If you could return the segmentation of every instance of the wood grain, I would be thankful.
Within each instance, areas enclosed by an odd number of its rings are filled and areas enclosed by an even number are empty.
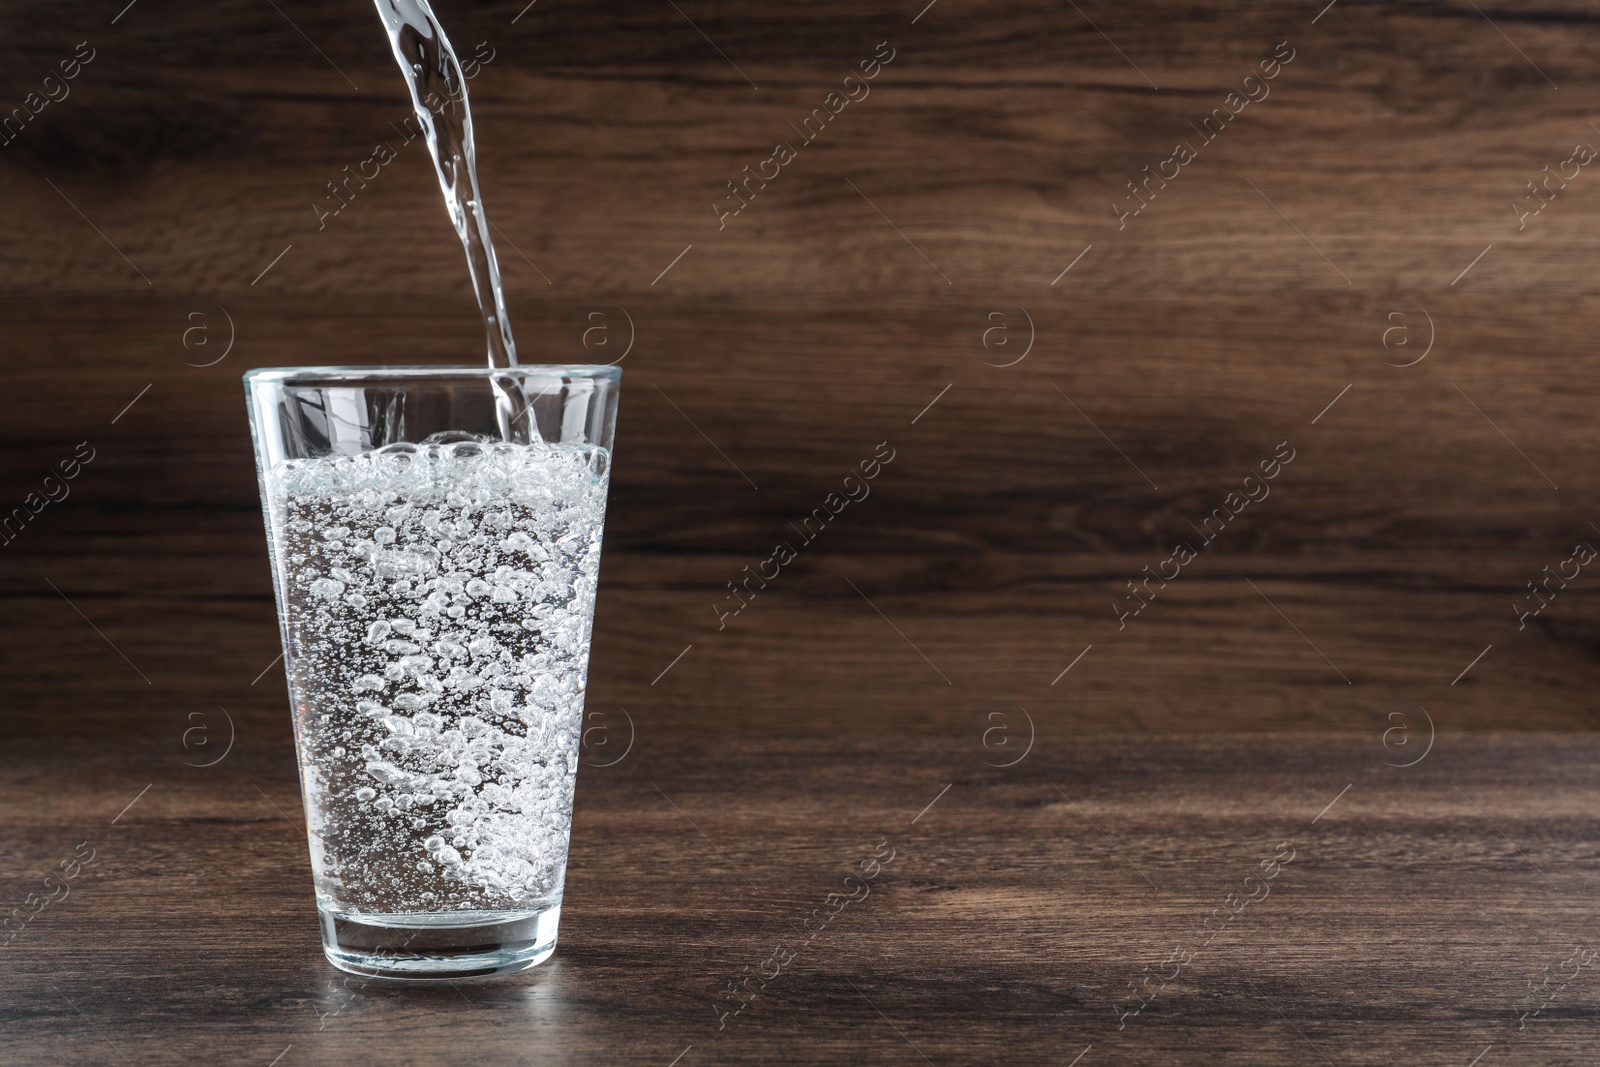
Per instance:
[[[0,118],[85,41],[95,57],[1,152],[0,523],[85,441],[95,452],[66,495],[0,538],[0,887],[13,904],[85,839],[99,860],[7,948],[0,1063],[536,1062],[1055,1063],[1155,1062],[1350,1063],[1591,1062],[1595,997],[1587,969],[1520,1030],[1519,1006],[1592,930],[1598,585],[1586,570],[1526,619],[1531,583],[1600,535],[1594,452],[1598,182],[1586,166],[1527,219],[1528,185],[1593,143],[1600,29],[1584,5],[1177,3],[806,4],[440,2],[456,44],[493,55],[472,81],[483,182],[525,360],[622,362],[625,380],[590,681],[590,722],[630,755],[592,746],[579,789],[569,900],[558,956],[526,979],[432,991],[346,986],[318,952],[270,587],[239,375],[254,366],[476,362],[480,348],[465,272],[420,146],[400,142],[406,101],[368,5],[154,0],[73,6],[18,0],[0,42]],[[858,858],[885,838],[901,850],[889,874],[728,1030],[717,1031],[716,993],[769,956]],[[1117,1007],[1285,839],[1299,851],[1279,881],[1119,1031]],[[732,618],[728,591],[884,441],[896,455],[871,488]],[[724,226],[713,206],[883,41],[895,59]],[[1211,143],[1194,130],[1283,41],[1295,57]],[[399,156],[320,229],[316,202],[383,140]],[[1295,457],[1211,542],[1196,528],[1286,443]],[[1133,217],[1129,186],[1181,142],[1199,150]],[[1198,553],[1134,616],[1129,587],[1182,543]]]
[[[682,1063],[833,1062],[845,1055],[887,1063],[1059,1062],[1135,1063],[1225,1055],[1234,1063],[1391,1063],[1406,1052],[1464,1064],[1492,1043],[1498,1056],[1539,1063],[1582,1063],[1594,1023],[1594,971],[1561,967],[1576,945],[1593,945],[1595,742],[1444,732],[1420,763],[1401,745],[1327,734],[1221,739],[1137,736],[1040,745],[1009,769],[986,766],[1015,756],[906,738],[892,742],[763,740],[758,726],[741,733],[642,744],[617,766],[582,770],[561,945],[552,961],[517,979],[424,990],[344,978],[321,961],[287,744],[247,744],[210,770],[187,769],[160,747],[114,753],[93,744],[25,746],[30,775],[0,788],[0,811],[24,831],[11,842],[7,900],[86,840],[97,852],[67,898],[36,917],[7,949],[4,1062],[110,1063],[177,1064],[208,1058],[291,1063],[433,1063],[470,1049],[484,1061],[666,1064],[692,1044]],[[869,893],[808,939],[795,929],[881,841],[894,851]],[[780,944],[796,952],[792,966],[718,1031],[726,984],[756,970]],[[1560,995],[1518,1029],[1529,986],[1565,970],[1540,993]],[[1137,1017],[1128,986],[1159,972]],[[1260,882],[1263,861],[1293,853],[1273,878]],[[154,777],[157,781],[114,826],[109,820]],[[1175,945],[1190,955],[1172,976]]]

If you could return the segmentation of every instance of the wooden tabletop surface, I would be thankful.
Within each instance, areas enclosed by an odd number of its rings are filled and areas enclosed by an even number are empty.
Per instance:
[[[73,855],[87,857],[66,897],[35,916],[6,949],[5,1062],[177,1064],[194,1063],[505,1063],[838,1063],[1120,1063],[1441,1063],[1575,1063],[1592,1062],[1600,956],[1593,902],[1600,880],[1594,833],[1600,742],[1495,734],[1429,736],[1419,720],[1407,736],[1105,737],[1005,754],[1001,745],[863,744],[842,739],[759,742],[714,735],[638,747],[614,766],[582,769],[560,945],[551,961],[520,977],[421,990],[345,976],[322,962],[288,747],[233,754],[212,768],[186,769],[172,752],[26,745],[27,778],[0,786],[19,876],[7,880],[14,895]]]
[[[368,3],[17,0],[0,43],[0,116],[25,111],[0,137],[0,598],[0,911],[23,906],[48,870],[77,869],[70,889],[0,950],[0,1064],[673,1062],[1138,1063],[1591,1063],[1600,1041],[1592,917],[1600,644],[1595,369],[1600,41],[1592,10],[1564,0],[1531,9],[1463,3],[815,3],[791,10],[705,0],[436,2],[471,71],[482,178],[525,360],[621,363],[624,379],[562,942],[553,960],[518,979],[422,991],[344,979],[319,952],[273,605],[239,374],[258,365],[476,363],[482,348],[462,261],[420,146],[404,141],[405,94]],[[861,463],[881,455],[882,473],[813,540],[799,529]],[[894,850],[863,899],[813,919],[878,847]],[[805,540],[776,580],[730,594],[781,543]],[[397,158],[329,198],[384,143]],[[743,1010],[728,986],[778,968]],[[730,195],[785,143],[795,158]],[[879,56],[868,94],[844,78]]]

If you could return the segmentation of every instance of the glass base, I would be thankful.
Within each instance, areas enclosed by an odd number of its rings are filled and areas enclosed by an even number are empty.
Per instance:
[[[337,969],[369,977],[415,981],[445,981],[513,973],[531,968],[549,958],[556,945],[560,903],[538,910],[442,913],[341,915],[319,907],[325,955]]]

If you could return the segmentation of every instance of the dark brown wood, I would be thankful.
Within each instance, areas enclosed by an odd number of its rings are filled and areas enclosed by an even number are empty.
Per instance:
[[[1594,574],[1528,590],[1600,533],[1594,446],[1598,177],[1585,165],[1533,216],[1529,188],[1599,137],[1593,12],[1567,0],[1529,11],[1460,4],[855,5],[438,3],[457,45],[492,57],[472,80],[483,182],[526,360],[606,361],[628,352],[588,708],[635,727],[627,760],[583,772],[562,949],[531,977],[433,992],[346,988],[318,954],[273,609],[239,374],[258,365],[477,361],[481,347],[462,263],[419,144],[399,145],[406,100],[367,4],[63,4],[12,3],[0,49],[0,119],[86,42],[95,56],[1,151],[0,524],[84,441],[95,453],[63,498],[0,539],[0,889],[12,904],[87,839],[98,860],[7,949],[0,1063],[263,1063],[418,1062],[672,1063],[863,1060],[924,1063],[1111,1062],[1452,1062],[1590,1062],[1596,985],[1587,968],[1520,1031],[1518,999],[1589,945],[1600,632]],[[904,845],[886,880],[719,1037],[715,993],[766,958],[872,844]],[[1286,839],[1300,851],[1273,888],[1120,1032],[1113,1007]],[[883,41],[894,61],[724,227],[712,207]],[[879,479],[734,618],[727,592],[884,441],[896,455]],[[1210,144],[1194,129],[1283,41],[1295,57]],[[320,229],[316,203],[383,140],[400,155]],[[1295,457],[1212,543],[1196,527],[1284,448]],[[1134,217],[1129,188],[1182,140],[1199,151]],[[1199,552],[1135,617],[1129,587],[1183,543]]]
[[[45,909],[7,948],[5,1062],[182,1064],[206,1058],[292,1063],[435,1063],[469,1054],[486,1062],[671,1063],[797,1062],[1067,1062],[1146,1063],[1201,1054],[1251,1063],[1391,1063],[1407,1049],[1463,1065],[1489,1045],[1503,1062],[1580,1062],[1592,1043],[1596,973],[1571,954],[1595,946],[1594,740],[1443,732],[1425,756],[1426,725],[1417,717],[1410,738],[1339,735],[1045,740],[1025,755],[964,743],[763,740],[756,730],[663,742],[648,735],[616,766],[582,770],[561,944],[553,960],[522,977],[427,990],[349,979],[321,962],[288,745],[249,737],[215,768],[183,769],[169,745],[116,751],[90,743],[23,746],[30,777],[0,787],[12,835],[6,891],[17,897],[85,840],[96,851],[64,900]],[[833,893],[861,894],[843,881],[864,857],[893,854],[863,901],[844,906],[813,938],[795,928]],[[781,945],[795,958],[737,1017],[725,986],[759,970]],[[1140,1014],[1129,988],[1152,976]],[[1293,855],[1267,879],[1262,864]]]

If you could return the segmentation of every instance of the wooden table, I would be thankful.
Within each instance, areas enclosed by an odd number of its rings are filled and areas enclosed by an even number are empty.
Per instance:
[[[1600,686],[1596,583],[1573,548],[1599,542],[1593,282],[1600,183],[1573,148],[1600,143],[1593,13],[1565,0],[1531,11],[1449,4],[814,3],[793,10],[699,1],[437,3],[460,49],[483,57],[472,81],[484,188],[526,360],[621,361],[625,376],[562,948],[527,978],[425,991],[344,982],[318,951],[240,372],[258,365],[476,362],[481,348],[464,270],[419,145],[401,143],[406,100],[371,9],[362,3],[104,4],[13,4],[0,52],[0,118],[80,51],[94,56],[0,151],[0,366],[0,685],[0,893],[16,907],[85,841],[96,859],[5,950],[0,1063],[122,1063],[674,1062],[1189,1063],[1593,1063],[1594,694]],[[894,454],[879,478],[735,617],[728,590],[881,448]],[[731,218],[727,191],[886,43],[894,59]],[[797,930],[881,841],[896,859],[816,937]],[[398,156],[329,218],[329,189],[383,142]],[[726,986],[767,967],[780,944],[796,955],[733,1021]],[[1257,894],[1280,841],[1296,856],[1211,940],[1230,893]],[[48,473],[88,453],[64,494]]]
[[[43,873],[87,841],[94,860],[6,949],[5,1063],[287,1063],[599,1063],[885,1063],[1188,1062],[1389,1064],[1403,1057],[1463,1065],[1492,1045],[1483,1062],[1584,1063],[1592,1053],[1597,972],[1594,740],[1553,743],[1516,734],[1442,734],[1418,763],[1426,728],[1418,721],[1409,736],[1263,735],[1252,738],[1104,737],[1002,756],[977,744],[767,741],[739,732],[638,746],[617,765],[582,770],[561,942],[554,959],[522,977],[423,989],[342,976],[322,961],[287,745],[237,751],[211,769],[186,769],[170,751],[28,745],[29,776],[0,790],[19,870]],[[726,991],[750,977],[743,1000]]]

